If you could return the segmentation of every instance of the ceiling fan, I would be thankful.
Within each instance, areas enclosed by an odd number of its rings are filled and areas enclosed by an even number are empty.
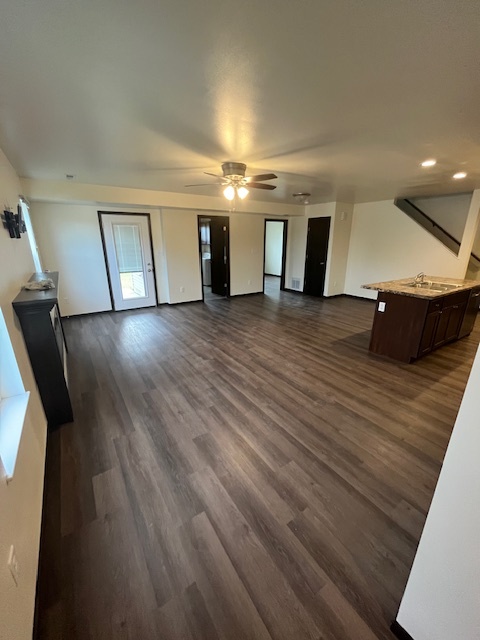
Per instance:
[[[248,194],[250,188],[269,190],[274,190],[277,186],[269,184],[263,184],[264,181],[275,179],[278,177],[273,173],[264,174],[253,176],[245,176],[246,168],[246,164],[234,162],[224,162],[222,166],[223,175],[219,175],[208,172],[203,173],[217,178],[217,182],[185,185],[186,187],[218,185],[224,187],[223,192],[224,196],[229,200],[233,200],[237,194],[240,199],[244,199]]]

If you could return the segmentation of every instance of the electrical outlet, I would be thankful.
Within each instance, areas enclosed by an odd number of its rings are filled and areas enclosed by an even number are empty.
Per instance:
[[[381,312],[385,312],[386,304],[385,302],[379,302],[378,307],[378,311]]]
[[[185,289],[185,287],[183,286],[180,287],[180,292],[183,293],[184,293]]]
[[[14,546],[11,545],[7,564],[13,579],[16,585],[18,586],[19,579],[20,569],[19,565]]]

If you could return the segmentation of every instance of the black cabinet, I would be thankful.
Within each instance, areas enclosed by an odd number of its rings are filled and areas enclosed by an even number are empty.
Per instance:
[[[56,289],[33,291],[23,289],[12,303],[19,320],[35,378],[49,426],[54,427],[73,420],[73,416],[68,387],[68,376],[67,347],[64,335],[58,304],[58,273],[34,274],[30,280],[36,280],[48,277],[52,279],[56,285]]]
[[[462,338],[470,334],[473,329],[479,311],[480,303],[480,286],[471,290],[464,317],[463,317],[459,332],[459,338]]]

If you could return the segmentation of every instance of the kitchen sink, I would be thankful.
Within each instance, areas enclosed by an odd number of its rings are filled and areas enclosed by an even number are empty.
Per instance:
[[[404,286],[415,288],[425,289],[440,292],[446,292],[454,290],[462,286],[462,285],[440,282],[425,281],[423,282],[413,282],[408,283]]]

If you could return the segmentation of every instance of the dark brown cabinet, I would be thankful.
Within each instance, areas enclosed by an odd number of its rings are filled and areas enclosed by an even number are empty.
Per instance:
[[[441,311],[435,311],[427,314],[420,342],[420,346],[418,354],[420,356],[425,355],[432,350],[436,339],[438,326],[442,313]]]
[[[471,290],[465,313],[461,323],[458,337],[462,338],[470,334],[473,329],[475,321],[478,315],[480,304],[480,286]]]
[[[68,388],[67,348],[58,306],[58,273],[34,274],[30,280],[36,280],[48,277],[52,279],[56,285],[56,289],[31,291],[23,289],[12,303],[20,323],[31,364],[49,426],[54,427],[73,420],[72,408]]]
[[[447,343],[469,334],[473,328],[480,301],[480,287],[474,289],[437,297],[432,300],[386,292],[379,293],[370,343],[370,351],[405,362],[409,362],[425,355]]]

